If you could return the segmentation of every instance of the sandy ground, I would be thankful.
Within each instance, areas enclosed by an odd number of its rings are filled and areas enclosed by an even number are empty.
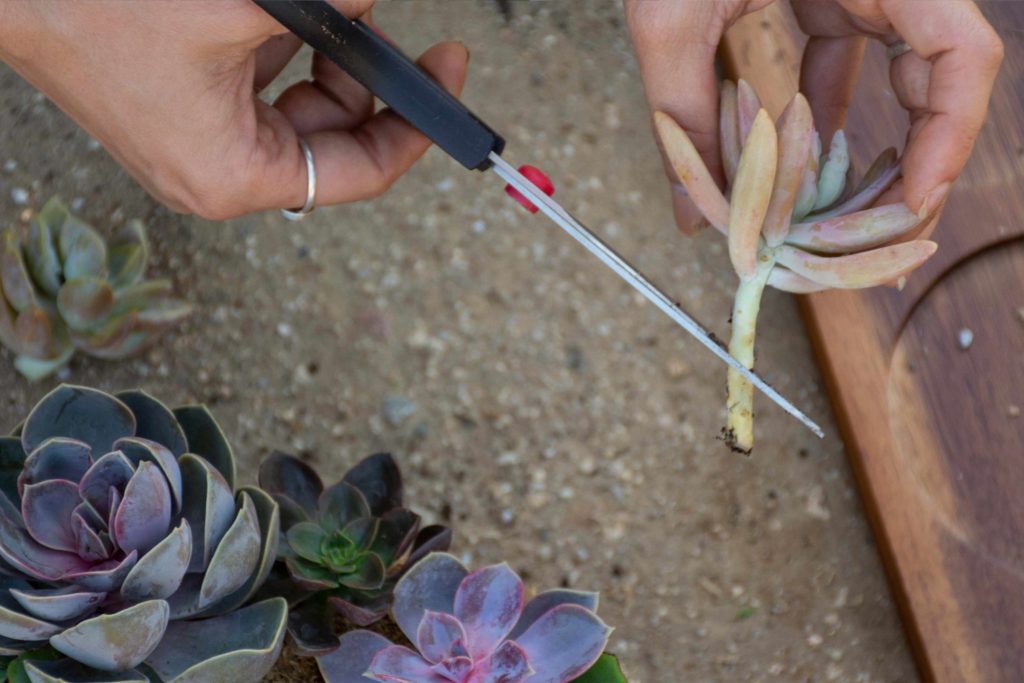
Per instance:
[[[257,461],[275,447],[303,454],[331,479],[364,454],[389,449],[404,463],[410,502],[428,518],[452,522],[457,552],[475,566],[508,559],[535,590],[561,585],[602,591],[601,615],[617,629],[611,642],[633,681],[909,681],[916,676],[794,303],[790,297],[770,292],[762,313],[759,356],[762,374],[829,428],[822,442],[759,397],[758,448],[751,459],[732,454],[716,437],[723,422],[725,369],[548,222],[530,217],[504,196],[495,177],[467,173],[435,149],[383,199],[363,205],[324,210],[296,226],[271,213],[215,224],[171,214],[157,205],[82,132],[13,74],[0,68],[0,162],[12,161],[0,175],[0,215],[5,223],[20,223],[12,189],[24,188],[36,209],[53,193],[82,201],[81,215],[106,231],[135,216],[150,224],[156,253],[151,272],[171,277],[198,311],[181,329],[142,358],[118,364],[77,358],[64,379],[111,389],[140,386],[174,404],[199,400],[210,404],[236,446],[243,480],[252,481]],[[675,232],[635,67],[617,4],[610,1],[512,3],[510,21],[488,0],[383,4],[376,19],[407,51],[418,52],[436,39],[460,37],[474,56],[465,100],[508,138],[507,159],[543,167],[558,185],[558,198],[724,337],[734,284],[721,241],[710,233],[689,241]],[[12,426],[57,379],[30,386],[15,374],[4,351],[0,362],[0,423]]]

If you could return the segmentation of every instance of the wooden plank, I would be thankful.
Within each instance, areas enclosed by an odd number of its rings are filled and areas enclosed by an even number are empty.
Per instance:
[[[830,292],[803,298],[801,304],[853,468],[923,677],[927,680],[1019,683],[1024,680],[1024,433],[1024,309],[1024,21],[1024,2],[983,2],[982,9],[1004,37],[1007,53],[988,121],[968,169],[954,191],[934,238],[941,244],[938,254],[910,279],[905,291]],[[775,115],[795,92],[802,39],[788,8],[778,3],[743,20],[728,34],[723,51],[729,71],[752,82]],[[859,168],[886,145],[901,144],[907,121],[892,95],[884,51],[877,45],[868,52],[846,129]],[[958,341],[962,329],[973,332],[972,344],[964,350]]]

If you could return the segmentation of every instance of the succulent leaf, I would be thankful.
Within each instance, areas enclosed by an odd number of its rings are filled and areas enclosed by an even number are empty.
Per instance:
[[[334,613],[330,606],[325,599],[313,598],[291,608],[288,618],[288,632],[301,653],[308,656],[318,656],[333,651],[338,645],[338,638],[333,628]]]
[[[427,610],[452,614],[454,610],[455,596],[459,586],[469,572],[454,556],[446,553],[436,553],[427,557],[415,565],[403,576],[394,589],[394,604],[392,608],[392,617],[410,642],[415,642],[419,624]]]
[[[535,673],[529,664],[528,657],[524,649],[513,641],[505,641],[498,646],[487,658],[474,667],[474,676],[478,677],[481,683],[523,683]]]
[[[59,651],[90,667],[106,671],[122,671],[131,669],[144,661],[156,648],[163,637],[169,621],[169,607],[164,600],[152,600],[137,604],[115,613],[93,617],[75,625],[50,638],[50,644]]]
[[[91,277],[80,277],[64,283],[56,297],[57,308],[64,320],[73,331],[86,331],[94,328],[108,319],[113,308],[114,291],[109,283],[101,278]]]
[[[294,457],[280,452],[274,452],[260,464],[258,480],[261,487],[274,496],[283,495],[298,505],[305,511],[307,519],[316,517],[318,500],[324,488],[319,476],[306,464]]]
[[[443,683],[451,679],[435,673],[432,666],[418,654],[407,647],[389,644],[380,651],[376,653],[366,671],[366,675],[372,680],[381,681],[414,681],[426,683]]]
[[[261,543],[257,567],[243,585],[203,612],[212,616],[227,613],[247,603],[268,578],[277,555],[280,523],[279,508],[265,491],[252,487],[241,487],[237,497],[240,501],[243,494],[250,498],[255,509],[261,535]]]
[[[129,222],[109,244],[109,279],[114,288],[122,288],[136,284],[143,277],[148,257],[148,243],[145,227],[142,222],[136,219]]]
[[[908,232],[922,222],[918,215],[900,203],[877,207],[857,212],[794,225],[786,239],[786,243],[816,252],[841,254],[882,245]]]
[[[36,217],[30,224],[28,236],[24,251],[26,265],[36,285],[51,298],[56,296],[62,284],[62,268],[54,239],[54,234],[48,222]]]
[[[826,208],[835,202],[840,197],[845,186],[846,176],[850,162],[845,134],[841,129],[834,134],[831,143],[828,157],[821,170],[818,180],[818,188],[817,195],[814,205],[815,210]]]
[[[63,622],[80,617],[94,610],[106,596],[106,593],[82,591],[73,586],[53,589],[10,589],[10,594],[28,614],[39,619],[54,622]]]
[[[524,605],[524,588],[522,582],[506,563],[477,570],[467,575],[460,584],[455,595],[454,615],[466,628],[466,649],[474,660],[482,658],[507,636],[518,620]]]
[[[188,444],[184,432],[172,412],[160,402],[143,391],[128,391],[117,394],[116,398],[127,406],[137,420],[136,437],[163,445],[176,459],[188,451]],[[180,483],[177,488],[180,492]]]
[[[14,324],[14,330],[18,345],[18,350],[25,354],[46,359],[53,357],[54,353],[54,329],[53,322],[42,307],[35,305],[31,305],[17,315]]]
[[[310,522],[303,522],[291,527],[287,532],[287,541],[292,550],[302,558],[314,562],[319,562],[321,555],[321,546],[328,534],[317,524]]]
[[[121,586],[120,593],[123,598],[132,602],[169,598],[180,586],[188,568],[192,550],[192,533],[187,521],[181,520],[180,524],[141,558],[129,572]]]
[[[787,268],[777,265],[770,274],[768,280],[768,285],[781,291],[797,294],[807,294],[828,290],[827,286],[808,279],[795,273]]]
[[[107,254],[105,242],[97,232],[84,222],[69,214],[62,224],[57,241],[59,253],[63,263],[64,279],[69,280],[81,277],[105,277],[107,272]]]
[[[24,667],[31,683],[153,683],[150,679],[141,673],[135,670],[116,672],[99,671],[92,669],[70,659],[62,659],[54,661],[43,661],[35,659],[26,660]]]
[[[729,221],[730,210],[728,202],[709,172],[696,148],[682,127],[668,115],[662,112],[656,112],[654,116],[655,126],[669,161],[693,202],[712,225],[725,234]]]
[[[815,213],[806,220],[819,220],[861,211],[870,207],[887,191],[891,188],[901,174],[901,164],[895,149],[889,148],[881,153],[866,173],[860,184],[854,191],[848,199],[827,210]]]
[[[327,683],[366,683],[367,679],[362,675],[368,670],[376,655],[391,644],[385,637],[370,631],[358,630],[348,632],[341,636],[337,649],[326,655],[317,658],[318,668]]]
[[[530,683],[561,683],[572,680],[586,672],[597,660],[607,645],[611,630],[598,616],[578,605],[565,604],[557,607],[545,613],[524,632],[516,641],[526,653],[534,673],[530,679]]]
[[[573,604],[578,605],[592,612],[596,612],[599,604],[599,593],[561,589],[554,589],[539,593],[527,602],[515,626],[509,635],[509,639],[515,640],[545,613],[560,605],[567,604]]]
[[[42,641],[61,631],[60,626],[27,614],[23,612],[19,604],[9,595],[0,593],[0,636],[16,640],[33,642]]]
[[[361,598],[358,605],[349,599],[351,591],[344,589],[339,589],[338,593],[342,593],[346,595],[328,595],[328,602],[337,612],[354,625],[362,627],[371,625],[386,615],[390,606],[390,596],[386,594],[371,598]]]
[[[4,296],[14,311],[19,313],[31,307],[36,305],[35,291],[25,263],[19,241],[13,230],[7,228],[2,235],[3,244],[0,253],[0,281],[3,287]]]
[[[213,681],[259,681],[266,675],[279,655],[282,646],[288,610],[286,601],[280,598],[272,598],[246,607],[223,616],[195,621],[175,621],[170,623],[160,644],[146,661],[165,682],[174,683]]]
[[[337,577],[333,571],[319,564],[296,557],[286,559],[286,565],[293,579],[301,586],[312,591],[334,588],[338,587]]]
[[[121,585],[130,571],[137,561],[138,557],[137,551],[133,550],[120,561],[113,560],[92,566],[87,569],[67,572],[60,579],[70,583],[75,584],[91,591],[106,592],[114,590],[117,586]]]
[[[52,360],[42,360],[23,355],[17,356],[14,364],[17,371],[30,382],[35,382],[51,374],[66,365],[74,353],[74,347],[68,347]]]
[[[54,479],[35,484],[24,486],[22,500],[22,514],[25,526],[31,536],[42,545],[55,550],[74,552],[78,545],[71,526],[71,516],[78,504],[78,487],[72,482],[59,479]]]
[[[338,575],[334,578],[338,583],[349,588],[359,590],[375,590],[382,586],[386,577],[386,569],[381,559],[376,554],[365,554],[355,567],[353,571]]]
[[[31,412],[26,420],[21,436],[24,449],[30,453],[50,437],[59,436],[75,439],[87,443],[93,452],[106,453],[114,442],[120,438],[133,435],[135,428],[135,418],[125,405],[113,397],[93,389],[62,384],[45,396]]]
[[[171,451],[158,442],[138,437],[125,437],[115,442],[113,448],[122,453],[127,461],[135,468],[139,467],[144,461],[154,464],[163,476],[172,495],[173,509],[179,512],[182,502],[182,482],[179,466]]]
[[[21,520],[6,514],[0,516],[0,557],[10,566],[27,577],[46,582],[56,581],[66,574],[78,571],[83,571],[89,566],[77,557],[71,554],[50,549],[36,542],[25,530],[21,524]]]
[[[79,482],[79,495],[104,519],[108,518],[114,512],[110,504],[110,489],[123,489],[134,474],[134,469],[131,464],[120,451],[113,451],[103,456],[93,464]]]
[[[151,462],[146,461],[139,464],[134,474],[126,485],[123,498],[116,511],[111,531],[119,546],[127,552],[137,550],[141,556],[159,543],[168,533],[170,528],[172,505],[172,496],[166,479],[158,466]]]
[[[770,202],[765,216],[763,234],[768,247],[774,247],[782,242],[789,230],[791,218],[806,168],[806,161],[810,152],[813,129],[813,123],[810,107],[806,99],[799,92],[778,120],[778,165]]]
[[[758,243],[771,197],[775,178],[778,159],[778,144],[776,130],[766,110],[761,110],[755,118],[742,151],[731,198],[728,234],[729,255],[735,271],[744,280],[753,277],[757,268],[757,255]]]
[[[370,516],[370,510],[369,505],[362,493],[348,482],[341,481],[325,489],[320,496],[318,510],[320,523],[327,532],[339,530],[351,521]]]
[[[216,602],[241,587],[256,569],[260,558],[261,536],[256,510],[251,498],[244,492],[240,494],[242,502],[234,521],[218,544],[205,574],[200,594],[199,607],[204,608]]]
[[[740,79],[737,83],[737,99],[739,130],[740,134],[739,140],[741,148],[745,145],[756,118],[762,107],[760,100],[755,91],[747,81]]]
[[[189,452],[200,456],[218,470],[229,489],[233,489],[236,481],[235,462],[231,447],[223,431],[206,406],[194,405],[176,408],[173,413],[186,438]]]
[[[369,506],[370,512],[374,517],[382,517],[388,512],[402,507],[403,490],[401,474],[397,464],[389,453],[379,453],[365,458],[347,471],[342,480],[358,489],[364,496]]]
[[[179,461],[182,476],[183,494],[182,512],[193,533],[193,551],[189,566],[189,572],[196,573],[206,569],[218,543],[227,531],[235,516],[235,506],[231,490],[218,470],[214,469],[207,461],[193,454],[189,453],[182,456]]]
[[[423,657],[433,664],[448,658],[467,655],[467,635],[461,622],[455,616],[439,612],[426,611],[417,631],[416,646]]]
[[[43,443],[25,459],[22,471],[18,478],[19,495],[23,490],[24,485],[52,479],[60,479],[78,483],[92,465],[91,452],[87,444],[78,440],[61,437],[53,437]]]
[[[827,257],[817,256],[787,245],[780,247],[778,259],[780,263],[799,275],[818,283],[837,289],[854,289],[878,286],[896,280],[920,266],[936,251],[938,245],[929,241],[914,241],[879,248],[869,251],[841,256]]]

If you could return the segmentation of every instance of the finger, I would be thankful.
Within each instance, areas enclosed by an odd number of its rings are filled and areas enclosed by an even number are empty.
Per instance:
[[[834,133],[845,126],[847,111],[853,95],[867,39],[860,37],[811,37],[806,45],[801,66],[800,91],[804,93],[810,103],[816,128],[820,135],[824,146],[828,146]]]
[[[974,4],[968,0],[947,0],[937,3],[926,0],[883,0],[882,4],[895,30],[911,47],[915,57],[931,62],[925,106],[911,112],[915,125],[903,159],[906,204],[915,211],[927,200],[932,206],[938,203],[936,194],[943,192],[943,185],[956,179],[966,163],[987,113],[989,99],[1003,56],[1003,46],[998,36]],[[913,85],[904,82],[907,77],[896,63],[908,59],[905,55],[894,61],[893,73],[905,95],[913,95]],[[921,104],[909,96],[911,107]]]
[[[718,184],[724,185],[718,138],[718,89],[715,71],[715,53],[721,33],[721,23],[716,14],[715,3],[657,2],[637,2],[626,5],[626,13],[647,98],[652,111],[667,113],[685,130]],[[662,157],[671,185],[672,203],[678,227],[686,233],[696,230],[701,217],[693,202],[678,187],[678,179],[662,151]],[[709,35],[705,28],[716,25],[718,33]]]
[[[383,110],[352,131],[323,130],[305,137],[312,150],[317,174],[317,205],[324,205],[350,202],[374,197],[382,193],[428,149],[431,141],[390,110]],[[305,161],[297,145],[296,134],[287,118],[278,110],[267,106],[262,110],[265,120],[262,125],[268,129],[261,152],[267,161],[258,181],[253,183],[251,202],[260,208],[300,207],[305,200],[307,182]],[[450,92],[458,96],[465,81],[468,57],[465,47],[458,43],[444,43],[433,46],[422,55],[417,63]]]
[[[255,60],[254,87],[257,92],[261,91],[274,80],[302,46],[302,41],[295,35],[289,33],[272,36],[256,49]]]
[[[299,135],[304,136],[314,131],[327,130],[346,130],[363,122],[372,115],[374,107],[374,96],[353,78],[318,52],[313,58],[312,73],[314,79],[292,85],[281,94],[274,104],[292,123]]]

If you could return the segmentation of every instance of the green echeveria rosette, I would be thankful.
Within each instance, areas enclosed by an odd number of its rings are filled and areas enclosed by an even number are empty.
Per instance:
[[[0,237],[0,342],[16,354],[15,368],[29,380],[38,380],[65,366],[76,350],[101,359],[121,359],[145,348],[191,313],[190,305],[172,297],[169,280],[143,280],[148,256],[148,244],[144,224],[133,220],[107,242],[90,226],[73,215],[58,198],[52,198],[32,220],[24,241],[11,229],[5,229]]]
[[[231,449],[215,419],[203,406],[186,406],[173,411],[140,390],[111,395],[93,389],[63,385],[43,398],[12,437],[0,437],[0,656],[13,657],[32,683],[129,681],[152,682],[257,680],[270,669],[281,648],[288,607],[282,598],[269,599],[240,609],[265,581],[276,555],[279,532],[279,508],[265,492],[247,486],[235,491],[235,465]]]
[[[292,606],[287,629],[301,653],[317,656],[337,648],[338,638],[333,626],[336,611],[356,625],[366,626],[386,616],[395,585],[407,569],[431,551],[448,549],[452,531],[440,525],[421,527],[420,516],[402,507],[402,481],[398,466],[389,454],[376,454],[361,461],[332,486],[325,488],[319,476],[307,465],[291,455],[276,452],[260,465],[259,483],[277,502],[281,508],[282,534],[278,556],[280,560],[264,593],[286,596]]]

